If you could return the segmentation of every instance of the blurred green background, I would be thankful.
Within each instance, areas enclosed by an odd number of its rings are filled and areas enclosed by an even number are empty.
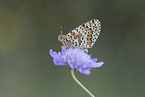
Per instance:
[[[89,97],[87,93],[84,91],[75,83],[70,74],[70,70],[68,68],[61,66],[54,66],[52,57],[47,53],[51,48],[57,52],[61,50],[61,44],[57,38],[60,33],[60,27],[62,24],[64,34],[66,34],[73,29],[79,25],[88,21],[92,19],[98,19],[101,21],[102,27],[101,33],[98,39],[93,48],[89,49],[89,54],[92,54],[93,59],[97,57],[100,61],[104,61],[105,63],[102,67],[97,69],[93,69],[91,75],[87,76],[76,72],[77,77],[89,90],[93,92],[96,97],[145,97],[145,42],[145,0],[0,0],[0,97]]]

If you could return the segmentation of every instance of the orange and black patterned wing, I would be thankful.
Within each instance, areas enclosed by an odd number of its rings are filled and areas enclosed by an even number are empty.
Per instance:
[[[101,24],[99,20],[98,19],[94,19],[90,21],[89,21],[85,23],[84,23],[76,28],[70,32],[65,36],[65,40],[64,41],[71,44],[72,45],[77,47],[86,48],[92,48],[92,47],[96,41],[100,33],[101,28]]]

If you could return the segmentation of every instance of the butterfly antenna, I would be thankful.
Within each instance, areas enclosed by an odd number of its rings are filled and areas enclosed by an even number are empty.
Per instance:
[[[60,26],[61,32],[60,30],[62,36],[62,26]]]

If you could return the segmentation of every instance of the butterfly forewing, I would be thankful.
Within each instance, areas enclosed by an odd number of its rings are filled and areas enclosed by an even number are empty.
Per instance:
[[[100,33],[101,28],[101,24],[99,20],[95,19],[94,19],[90,21],[89,21],[85,23],[84,23],[73,30],[67,34],[64,41],[71,44],[71,45],[84,48],[91,48],[93,46],[97,39]]]

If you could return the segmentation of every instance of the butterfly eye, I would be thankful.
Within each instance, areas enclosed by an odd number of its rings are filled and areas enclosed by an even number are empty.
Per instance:
[[[62,35],[60,35],[60,40],[62,40]]]
[[[59,35],[58,38],[59,41],[62,41],[62,35]]]

